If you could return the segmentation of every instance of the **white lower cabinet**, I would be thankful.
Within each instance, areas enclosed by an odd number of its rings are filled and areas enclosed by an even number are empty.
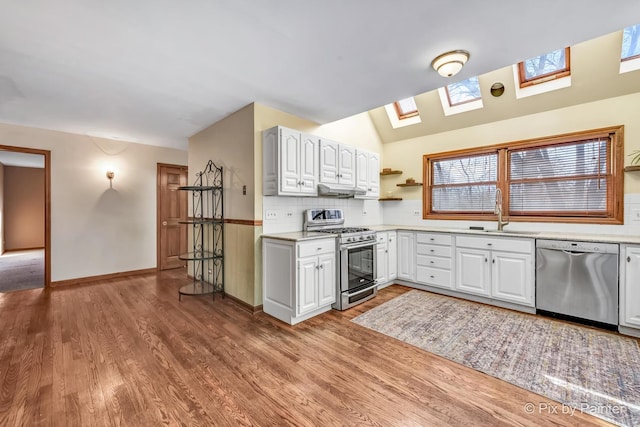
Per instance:
[[[489,297],[491,293],[491,271],[489,267],[489,262],[490,252],[485,250],[469,248],[459,247],[456,250],[456,283],[455,288],[460,291]]]
[[[621,245],[620,272],[620,308],[619,319],[620,325],[633,328],[640,328],[640,246],[625,245]]]
[[[397,231],[397,248],[398,252],[397,261],[397,278],[402,280],[413,281],[415,280],[415,261],[414,232],[402,231]]]
[[[397,233],[394,231],[377,232],[377,242],[376,265],[377,272],[376,277],[376,282],[380,285],[390,284],[390,282],[397,278]]]
[[[523,239],[465,236],[456,236],[456,280],[455,289],[461,292],[469,293],[499,300],[531,307],[535,306],[534,277],[534,239]]]
[[[388,238],[388,249],[387,253],[388,257],[387,268],[387,276],[389,282],[396,279],[398,274],[397,261],[398,256],[397,241],[397,235],[396,231],[391,231],[387,232]]]
[[[336,302],[336,249],[335,238],[325,238],[299,242],[269,238],[263,238],[263,311],[289,324],[294,324],[331,309],[331,304]]]
[[[427,285],[449,289],[454,289],[454,278],[452,274],[452,237],[450,234],[438,233],[428,233],[416,232],[415,236],[416,242],[416,282]]]
[[[491,296],[496,299],[531,306],[535,306],[534,279],[534,261],[533,254],[500,252],[494,251],[492,255],[491,288]]]

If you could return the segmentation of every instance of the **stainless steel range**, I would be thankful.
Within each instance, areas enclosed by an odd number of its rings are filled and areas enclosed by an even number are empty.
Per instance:
[[[339,209],[310,209],[305,211],[304,226],[305,231],[312,231],[336,234],[337,250],[338,254],[337,265],[337,302],[331,306],[339,310],[344,310],[377,296],[376,269],[376,232],[367,228],[353,227],[343,227],[344,221],[343,211]]]

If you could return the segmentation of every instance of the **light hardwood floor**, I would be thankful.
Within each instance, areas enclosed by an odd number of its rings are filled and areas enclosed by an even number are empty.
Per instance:
[[[284,425],[307,426],[352,425],[394,426],[608,425],[600,420],[578,412],[572,416],[546,412],[529,415],[523,408],[527,402],[548,404],[545,398],[351,323],[350,318],[409,289],[397,285],[383,290],[376,299],[344,312],[332,311],[292,327],[261,313],[252,316],[227,298],[185,297],[179,302],[177,289],[186,281],[183,270],[49,290],[29,290],[0,295],[0,426],[33,426],[46,425],[77,426],[112,425],[149,426],[162,425]]]

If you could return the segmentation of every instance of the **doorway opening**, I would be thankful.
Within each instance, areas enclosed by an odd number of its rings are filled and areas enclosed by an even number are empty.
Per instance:
[[[49,287],[51,282],[50,255],[50,151],[0,145],[0,292],[4,292]]]

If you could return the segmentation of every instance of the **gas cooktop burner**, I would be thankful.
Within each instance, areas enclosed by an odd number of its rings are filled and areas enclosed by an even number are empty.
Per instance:
[[[341,228],[333,228],[316,230],[316,231],[326,233],[339,234],[356,233],[369,231],[371,230],[367,228],[355,227],[343,227]]]

